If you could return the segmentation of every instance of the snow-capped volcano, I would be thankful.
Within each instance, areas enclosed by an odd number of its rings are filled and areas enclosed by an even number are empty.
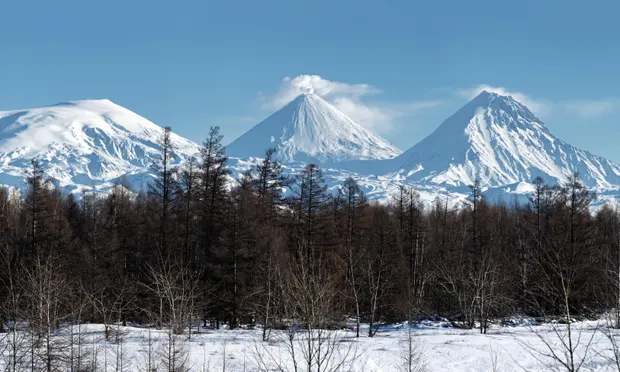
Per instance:
[[[602,202],[616,200],[620,194],[620,167],[608,160],[572,146],[554,137],[539,119],[524,106],[511,97],[483,92],[440,125],[436,131],[402,154],[385,140],[358,125],[315,94],[303,94],[226,147],[233,178],[238,178],[270,147],[276,147],[287,173],[296,174],[309,161],[329,164],[324,173],[330,190],[337,190],[347,177],[356,178],[370,199],[386,200],[403,184],[410,184],[420,192],[424,200],[430,203],[437,196],[448,197],[455,206],[467,199],[468,188],[478,176],[492,199],[525,195],[531,191],[530,181],[537,176],[542,176],[549,183],[564,183],[573,172],[579,172],[584,184],[599,192]],[[159,140],[163,128],[107,99],[70,102],[36,109],[0,112],[0,185],[23,187],[31,158],[37,158],[48,176],[67,192],[94,186],[104,191],[124,177],[134,191],[150,182],[153,176],[151,166],[159,157]],[[200,150],[198,144],[173,134],[176,165]]]
[[[151,174],[150,167],[159,155],[158,141],[162,133],[162,128],[142,117],[108,100],[74,101],[36,109],[0,112],[0,184],[15,186],[22,184],[31,159],[37,158],[48,176],[65,189],[74,190],[84,187],[99,186],[109,186],[125,175],[133,188],[140,188],[140,182],[148,182]],[[177,163],[198,151],[198,145],[177,135],[172,134]]]
[[[264,120],[227,146],[227,155],[241,158],[262,156],[268,148],[273,147],[277,148],[278,158],[285,163],[294,161],[324,163],[334,163],[352,160],[383,159],[389,159],[398,155],[402,152],[380,136],[363,128],[316,94],[308,93],[299,96],[284,107]]]
[[[426,182],[458,186],[471,185],[478,175],[483,185],[495,187],[531,181],[535,176],[540,176],[550,183],[564,183],[571,174],[578,171],[585,185],[592,187],[607,187],[620,185],[620,166],[608,160],[572,146],[553,136],[541,121],[523,105],[512,98],[484,91],[440,125],[436,131],[396,158],[374,167],[384,172],[398,171],[409,181]]]

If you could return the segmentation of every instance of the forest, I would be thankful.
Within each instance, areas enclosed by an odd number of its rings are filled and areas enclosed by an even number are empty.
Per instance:
[[[544,319],[566,320],[592,318],[620,304],[620,211],[606,206],[592,214],[591,203],[597,197],[582,184],[577,173],[564,186],[548,185],[540,178],[533,180],[535,188],[527,204],[487,202],[479,180],[473,183],[468,203],[452,209],[442,197],[426,208],[414,188],[403,185],[389,202],[368,201],[354,179],[345,180],[337,193],[327,189],[319,166],[310,163],[300,174],[285,175],[273,149],[267,149],[264,157],[231,189],[223,138],[214,126],[202,146],[200,154],[178,168],[171,166],[174,155],[168,127],[159,140],[160,160],[152,166],[157,177],[141,190],[132,190],[123,179],[110,191],[63,195],[52,186],[39,163],[33,159],[25,190],[0,189],[0,332],[20,327],[19,337],[29,338],[40,356],[12,353],[14,364],[37,360],[50,370],[59,350],[51,340],[61,325],[105,324],[107,337],[114,337],[114,324],[130,324],[169,329],[171,334],[191,334],[192,328],[209,327],[213,329],[261,326],[263,340],[269,340],[273,331],[296,327],[307,330],[352,328],[357,336],[373,337],[381,325],[407,320],[446,318],[456,326],[486,332],[490,324],[518,314]],[[168,363],[174,363],[174,348],[169,348]]]

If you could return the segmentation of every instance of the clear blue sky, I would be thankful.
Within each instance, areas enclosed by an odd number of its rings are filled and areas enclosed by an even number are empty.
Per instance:
[[[418,141],[468,100],[467,96],[483,83],[521,94],[538,109],[534,110],[560,138],[620,162],[620,5],[620,1],[384,1],[274,1],[163,1],[25,0],[0,3],[0,110],[36,107],[73,99],[108,98],[193,140],[201,141],[211,125],[220,125],[229,141],[268,115],[287,94],[295,80],[282,82],[284,78],[309,74],[321,76],[320,83],[333,88],[329,97],[404,150]]]

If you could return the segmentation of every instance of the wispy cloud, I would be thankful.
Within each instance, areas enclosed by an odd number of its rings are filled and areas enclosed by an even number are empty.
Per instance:
[[[603,98],[598,100],[579,100],[566,102],[561,105],[568,111],[585,118],[595,118],[605,116],[613,112],[620,107],[620,98],[616,97],[611,97],[607,98]]]
[[[264,101],[264,106],[269,109],[278,109],[285,105],[299,95],[305,93],[314,93],[326,99],[337,97],[343,97],[358,98],[365,95],[381,93],[379,90],[368,84],[352,84],[328,80],[316,75],[300,75],[294,78],[286,77],[284,78],[279,89],[275,94],[269,95],[262,95]]]
[[[263,108],[273,110],[281,108],[300,94],[311,92],[319,95],[362,126],[378,132],[388,132],[392,127],[393,121],[397,118],[413,115],[417,112],[440,105],[442,101],[385,102],[368,99],[381,95],[381,90],[369,84],[353,84],[325,79],[317,75],[300,75],[293,78],[288,77],[284,78],[278,91],[272,94],[260,93],[260,98]]]

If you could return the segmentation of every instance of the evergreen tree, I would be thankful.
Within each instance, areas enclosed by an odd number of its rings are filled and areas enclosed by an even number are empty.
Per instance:
[[[329,242],[329,237],[323,229],[326,227],[329,216],[327,213],[327,208],[330,204],[330,197],[327,191],[327,186],[324,181],[321,169],[316,164],[309,164],[305,168],[296,178],[293,186],[295,195],[290,201],[292,209],[294,210],[295,244],[297,256],[310,266],[317,262],[326,252],[320,248],[326,248]]]
[[[158,145],[161,152],[158,161],[154,163],[151,167],[157,176],[149,186],[149,194],[157,200],[158,205],[157,209],[158,221],[158,253],[163,259],[169,255],[170,245],[169,236],[170,226],[168,225],[170,214],[170,209],[173,202],[177,170],[172,164],[174,157],[174,148],[171,137],[172,132],[170,127],[165,127],[158,141]]]
[[[177,194],[180,201],[179,207],[181,218],[183,225],[182,250],[182,260],[185,265],[189,265],[195,268],[198,262],[198,256],[197,247],[198,241],[197,237],[198,229],[197,219],[195,217],[198,210],[198,200],[197,196],[199,187],[200,176],[199,171],[199,165],[196,158],[192,157],[187,160],[180,174],[180,181],[178,184]]]
[[[215,299],[225,299],[226,292],[223,280],[224,264],[222,260],[224,248],[222,244],[222,233],[225,226],[228,198],[228,192],[226,186],[227,179],[229,172],[227,168],[227,159],[222,142],[223,137],[219,131],[219,127],[212,127],[201,149],[201,188],[199,197],[202,204],[201,213],[201,247],[203,254],[203,265],[205,269],[202,281],[206,289],[210,287]],[[205,316],[215,317],[218,326],[221,319],[226,316],[222,300],[217,303],[209,304],[209,311],[205,311]]]
[[[353,299],[354,309],[356,316],[356,335],[358,338],[360,334],[361,312],[361,295],[363,266],[361,249],[365,226],[362,226],[362,217],[367,204],[365,196],[356,181],[349,177],[344,183],[339,193],[339,200],[341,219],[341,225],[339,231],[340,238],[344,240],[344,248],[346,256],[347,268],[346,279],[349,285],[351,295]]]
[[[43,253],[41,250],[49,244],[47,239],[49,231],[46,225],[49,215],[47,199],[49,191],[48,182],[45,178],[43,169],[37,159],[31,159],[31,167],[27,174],[27,192],[25,202],[27,206],[28,236],[30,252],[30,256],[33,257]]]

